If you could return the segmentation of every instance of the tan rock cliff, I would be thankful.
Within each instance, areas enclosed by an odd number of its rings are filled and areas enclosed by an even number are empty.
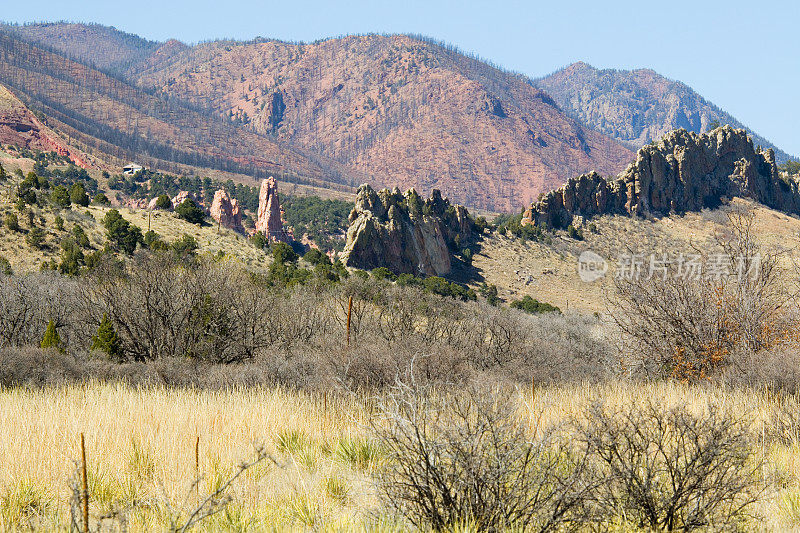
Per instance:
[[[438,190],[434,190],[430,199],[423,201],[413,188],[402,194],[396,187],[392,192],[387,189],[376,192],[368,185],[362,185],[359,189],[354,208],[349,217],[350,225],[347,234],[347,240],[342,259],[346,265],[358,268],[369,269],[384,266],[396,273],[409,273],[417,275],[445,275],[451,271],[451,246],[470,238],[473,223],[464,207],[451,205],[449,201],[443,198]]]

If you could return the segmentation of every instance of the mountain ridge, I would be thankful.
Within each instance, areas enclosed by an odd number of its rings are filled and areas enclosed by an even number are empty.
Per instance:
[[[370,36],[328,39],[307,45],[260,38],[251,42],[213,41],[190,46],[174,41],[146,45],[151,53],[114,72],[148,95],[222,120],[238,130],[252,132],[340,166],[349,186],[367,182],[377,187],[414,187],[426,194],[437,187],[462,204],[493,210],[515,210],[575,174],[595,168],[607,173],[620,170],[634,154],[622,145],[564,115],[549,96],[532,86],[527,78],[501,70],[435,42],[407,36]],[[67,55],[80,55],[81,43],[72,48],[49,36],[74,29],[66,24],[57,31],[48,26],[45,31],[28,28],[28,39],[39,38],[46,45],[59,45]],[[114,31],[101,34],[104,39],[126,38]]]
[[[633,158],[635,149],[680,126],[690,130],[706,130],[717,116],[724,122],[742,125],[684,84],[665,78],[649,68],[632,72],[651,81],[643,88],[622,79],[636,90],[628,100],[580,114],[553,81],[556,75],[577,71],[585,76],[621,71],[599,71],[581,61],[543,78],[533,79],[424,36],[399,34],[374,34],[331,37],[306,44],[259,37],[249,41],[217,40],[188,45],[175,40],[155,42],[105,26],[71,23],[5,27],[27,41],[39,43],[91,63],[157,100],[228,125],[231,136],[253,134],[318,162],[314,164],[336,168],[336,181],[352,186],[367,182],[376,187],[414,187],[425,195],[438,188],[459,203],[487,210],[514,211],[577,175],[594,170],[606,175],[616,174]],[[665,113],[647,115],[647,101],[674,94],[677,86],[701,111],[683,110],[680,99]],[[589,80],[574,84],[576,93],[595,90]],[[103,55],[117,43],[122,51],[107,56]],[[778,163],[789,156],[776,149]],[[755,135],[758,144],[775,146]],[[95,40],[101,44],[94,48],[86,46]]]
[[[534,80],[535,84],[550,94],[567,114],[635,149],[660,138],[671,130],[682,128],[698,133],[707,132],[716,121],[721,125],[728,124],[733,127],[747,130],[757,144],[775,150],[777,162],[781,164],[794,157],[748,128],[740,121],[698,93],[686,83],[663,76],[651,68],[627,69],[598,69],[581,60]]]
[[[482,208],[515,209],[582,169],[596,168],[608,173],[619,170],[633,156],[631,151],[564,115],[547,94],[531,85],[526,78],[500,70],[437,45],[402,35],[388,36],[353,36],[300,45],[273,41],[239,44],[227,41],[200,44],[146,70],[135,79],[137,85],[171,97],[187,98],[190,103],[242,121],[259,133],[273,132],[280,139],[305,146],[371,176],[373,185],[406,188],[413,186],[425,194],[439,188],[459,202]]]

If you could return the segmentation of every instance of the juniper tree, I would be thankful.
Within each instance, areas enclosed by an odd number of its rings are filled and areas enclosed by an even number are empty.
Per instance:
[[[57,331],[54,321],[51,319],[48,323],[41,345],[41,349],[55,349],[63,353],[64,350],[61,339]]]
[[[112,322],[106,313],[104,313],[96,334],[92,338],[91,350],[99,350],[117,359],[122,353],[121,341],[114,328]]]

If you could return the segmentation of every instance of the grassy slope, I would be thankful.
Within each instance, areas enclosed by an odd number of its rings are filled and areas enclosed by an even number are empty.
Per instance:
[[[584,312],[604,312],[606,308],[606,293],[612,289],[613,276],[619,255],[632,250],[649,254],[663,251],[693,253],[694,248],[702,248],[713,241],[715,233],[722,231],[725,218],[722,209],[669,217],[652,221],[608,215],[594,221],[599,231],[596,235],[584,228],[585,241],[569,240],[562,231],[552,245],[492,235],[483,242],[481,253],[474,257],[473,263],[488,282],[497,285],[502,298],[519,299],[526,295],[557,305],[563,310],[568,309]],[[760,206],[756,206],[756,228],[758,237],[766,246],[779,246],[791,252],[800,249],[800,219]],[[609,271],[604,280],[588,284],[581,281],[577,271],[577,258],[585,250],[593,250],[609,261]],[[733,204],[739,206],[754,205],[738,198]]]
[[[0,254],[8,259],[15,272],[37,271],[42,263],[54,258],[58,261],[61,254],[59,242],[67,236],[75,224],[80,224],[89,237],[93,248],[101,249],[106,241],[105,230],[100,222],[109,208],[94,206],[79,208],[74,207],[57,213],[47,209],[34,208],[36,225],[46,230],[46,238],[42,249],[36,249],[25,243],[25,236],[30,227],[26,218],[19,215],[22,232],[13,232],[4,226],[0,226]],[[195,237],[200,247],[199,252],[215,254],[221,251],[240,260],[249,270],[264,271],[270,262],[266,253],[253,247],[246,237],[231,230],[210,225],[198,226],[177,218],[174,213],[154,211],[150,217],[150,228],[170,243],[185,234]],[[148,211],[120,208],[123,217],[140,227],[144,233],[148,228]],[[5,194],[0,194],[0,214],[16,211]],[[64,231],[56,230],[54,220],[58,213],[65,220]],[[39,220],[44,217],[44,224]]]
[[[367,414],[358,398],[330,400],[273,389],[256,389],[214,392],[190,390],[134,389],[118,385],[91,383],[81,386],[35,390],[13,389],[0,392],[0,495],[0,530],[27,523],[47,529],[66,529],[69,512],[68,479],[73,472],[73,460],[79,458],[79,433],[86,433],[93,517],[108,511],[114,501],[124,504],[134,499],[147,503],[129,516],[131,530],[161,530],[167,527],[164,493],[176,509],[189,491],[195,476],[194,453],[195,438],[200,437],[201,494],[208,492],[216,479],[230,475],[238,462],[253,455],[253,443],[263,443],[283,467],[263,464],[247,472],[236,484],[230,510],[211,519],[202,530],[235,531],[247,524],[247,530],[358,530],[397,531],[398,523],[380,506],[370,475],[376,463],[357,464],[338,451],[345,445],[367,441]],[[735,413],[753,413],[756,434],[762,434],[779,405],[775,397],[760,393],[668,384],[615,384],[536,388],[535,399],[528,390],[519,397],[522,420],[544,425],[564,421],[598,395],[615,404],[649,398],[668,405],[684,404],[699,410],[710,401],[721,402]],[[784,475],[780,488],[767,494],[757,509],[767,520],[752,527],[784,531],[800,527],[800,491],[800,467],[797,443],[786,445],[759,441],[757,453],[764,453],[769,465]],[[288,451],[279,447],[278,438],[296,431],[301,444]],[[347,488],[347,497],[338,497],[325,487],[332,478]]]

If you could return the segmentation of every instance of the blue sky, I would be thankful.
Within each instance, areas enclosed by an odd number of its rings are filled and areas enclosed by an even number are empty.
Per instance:
[[[683,82],[789,153],[800,156],[800,2],[787,0],[763,2],[683,0],[521,2],[498,0],[493,2],[418,0],[326,2],[320,0],[270,1],[246,0],[199,0],[110,2],[105,0],[19,2],[4,0],[0,19],[12,22],[67,20],[102,23],[155,40],[178,39],[188,43],[223,37],[246,39],[258,36],[307,41],[349,33],[387,32],[420,33],[454,44],[503,66],[535,78],[580,59],[597,67],[626,69],[646,67]]]

